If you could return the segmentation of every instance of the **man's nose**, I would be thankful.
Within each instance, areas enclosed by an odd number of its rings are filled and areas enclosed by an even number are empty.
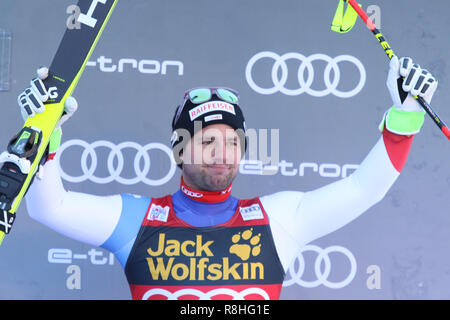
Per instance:
[[[212,158],[215,163],[220,164],[225,164],[227,159],[227,148],[226,143],[216,140],[214,143],[213,149],[211,155]]]

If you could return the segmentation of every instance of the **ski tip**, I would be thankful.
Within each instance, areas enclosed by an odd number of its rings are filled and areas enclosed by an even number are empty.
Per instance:
[[[5,233],[2,231],[0,231],[0,245],[1,245],[5,236]]]

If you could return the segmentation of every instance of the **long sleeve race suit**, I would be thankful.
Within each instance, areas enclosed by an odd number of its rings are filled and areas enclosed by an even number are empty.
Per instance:
[[[26,197],[28,212],[32,218],[69,237],[113,252],[124,268],[134,299],[174,298],[179,299],[193,297],[223,299],[236,296],[247,299],[278,299],[284,275],[299,251],[303,246],[346,225],[382,199],[400,174],[409,152],[413,136],[400,136],[384,130],[378,141],[352,175],[318,189],[306,192],[294,191],[282,191],[246,200],[238,199],[228,194],[206,202],[199,200],[182,184],[179,191],[162,198],[124,194],[108,196],[97,196],[64,190],[56,161],[48,161],[44,167],[44,179],[35,179]]]

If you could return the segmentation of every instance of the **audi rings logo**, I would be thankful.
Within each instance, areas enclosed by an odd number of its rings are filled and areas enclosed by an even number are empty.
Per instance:
[[[193,296],[197,297],[201,300],[211,300],[215,296],[221,295],[225,295],[233,297],[233,300],[245,300],[246,295],[257,295],[261,296],[265,301],[270,299],[267,293],[263,289],[252,287],[239,292],[228,288],[219,288],[211,290],[207,292],[203,292],[199,290],[190,288],[183,289],[173,292],[173,293],[167,290],[161,288],[151,289],[144,294],[141,300],[147,300],[156,295],[161,296],[165,296],[169,300],[176,300],[185,295]]]
[[[172,178],[176,170],[176,166],[171,149],[160,143],[150,143],[144,146],[134,142],[124,142],[117,145],[111,142],[102,140],[94,142],[90,144],[82,140],[76,139],[66,141],[61,145],[55,158],[59,165],[62,178],[67,181],[77,183],[89,180],[95,183],[102,184],[106,184],[114,181],[126,185],[136,184],[142,182],[151,186],[159,186],[164,184]],[[66,173],[62,168],[60,159],[67,149],[76,146],[83,148],[81,156],[81,166],[82,174],[78,176],[72,176]],[[161,178],[157,179],[152,179],[148,177],[151,170],[151,160],[149,154],[151,150],[159,150],[165,153],[169,159],[170,165],[169,171]],[[109,174],[104,177],[99,177],[95,175],[96,170],[99,162],[96,149],[101,147],[109,149],[109,154],[106,161],[106,168]],[[130,178],[122,176],[125,162],[123,152],[126,149],[132,149],[136,151],[133,163],[135,176]],[[90,158],[90,163],[88,166],[88,158]]]
[[[281,55],[269,51],[265,51],[256,54],[248,62],[245,73],[248,84],[255,91],[261,94],[270,95],[279,92],[291,96],[296,96],[305,93],[315,97],[323,97],[332,94],[341,98],[348,98],[354,96],[360,92],[365,85],[366,77],[366,72],[364,66],[356,57],[348,55],[342,55],[332,58],[324,54],[314,54],[307,57],[299,53],[291,52]],[[339,66],[339,62],[349,62],[355,65],[358,69],[360,78],[358,84],[352,90],[346,91],[341,91],[337,88],[341,79],[341,72]],[[257,62],[266,58],[274,60],[271,72],[272,87],[264,88],[257,84],[253,77],[253,70]],[[312,61],[321,60],[327,63],[324,71],[323,78],[326,88],[322,90],[316,90],[311,87],[315,77],[315,73]],[[289,60],[298,60],[300,64],[297,74],[298,83],[299,87],[294,89],[286,88],[289,72],[287,62]],[[305,70],[308,72],[305,80]],[[333,71],[333,78],[330,72]]]
[[[288,272],[291,278],[284,281],[283,286],[289,286],[295,284],[308,288],[314,288],[323,285],[329,288],[336,289],[342,288],[348,285],[354,278],[356,274],[357,268],[356,260],[352,253],[346,248],[339,246],[331,246],[325,249],[319,247],[314,245],[306,245],[300,252],[296,259],[299,263],[298,269],[295,268],[296,264],[295,262],[290,268]],[[329,278],[331,271],[332,264],[331,263],[330,253],[336,253],[344,255],[350,263],[350,269],[347,275],[340,281],[330,281]],[[317,253],[317,256],[314,263],[314,269],[315,279],[311,281],[307,281],[302,278],[305,272],[306,263],[302,253],[310,251]]]

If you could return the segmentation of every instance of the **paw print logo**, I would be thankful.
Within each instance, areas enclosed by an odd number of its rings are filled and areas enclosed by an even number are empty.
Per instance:
[[[238,233],[232,236],[232,241],[234,244],[230,247],[229,252],[238,256],[244,261],[249,259],[250,255],[254,256],[258,256],[261,251],[261,247],[260,240],[261,234],[253,235],[253,228]]]

